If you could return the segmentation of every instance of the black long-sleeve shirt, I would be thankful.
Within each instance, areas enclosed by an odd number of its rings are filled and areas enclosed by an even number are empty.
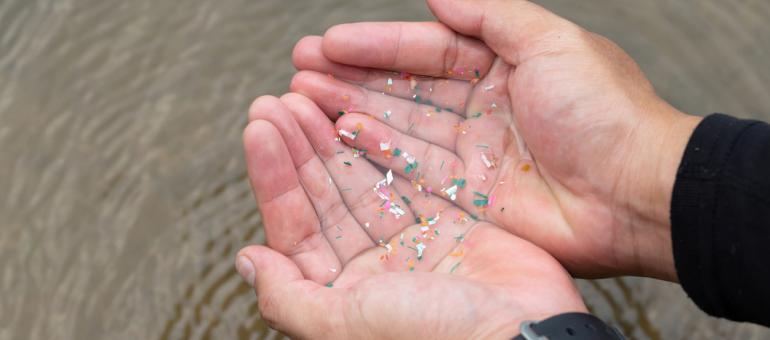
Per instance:
[[[770,326],[770,125],[759,121],[738,119],[715,113],[704,119],[695,130],[688,143],[676,177],[671,205],[672,241],[676,270],[682,287],[696,304],[708,314],[737,321],[746,321]]]

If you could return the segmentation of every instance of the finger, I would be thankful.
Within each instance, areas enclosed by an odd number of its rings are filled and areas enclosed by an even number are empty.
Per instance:
[[[442,189],[452,186],[453,180],[461,180],[465,171],[463,162],[453,153],[441,147],[401,133],[383,124],[364,115],[356,113],[349,113],[338,120],[336,125],[337,129],[347,131],[360,128],[356,138],[342,137],[344,142],[358,148],[363,148],[374,151],[368,152],[368,159],[386,168],[391,169],[399,175],[414,181],[420,191],[424,190],[429,193],[441,194]]]
[[[418,138],[451,150],[454,149],[456,135],[454,127],[462,120],[460,116],[452,113],[441,112],[434,107],[392,97],[384,94],[363,89],[357,86],[310,71],[301,71],[294,76],[291,87],[292,90],[306,95],[320,106],[329,117],[339,117],[338,112],[364,112],[405,134],[412,135]],[[464,99],[468,95],[463,93]]]
[[[289,147],[287,151],[292,156],[297,175],[303,189],[313,206],[320,223],[322,232],[343,264],[364,250],[373,247],[374,243],[366,232],[362,230],[360,225],[343,201],[337,187],[333,182],[323,163],[317,156],[294,119],[286,105],[277,98],[269,96],[264,96],[257,99],[252,106],[249,114],[256,119],[263,119],[272,123],[279,131],[281,137]],[[327,271],[333,274],[338,273],[341,267],[320,267],[313,270]],[[269,163],[264,167],[271,167]]]
[[[340,188],[342,200],[365,231],[374,242],[372,246],[380,240],[386,240],[414,221],[414,216],[403,201],[400,194],[390,185],[384,175],[364,158],[360,151],[357,156],[349,147],[338,141],[336,133],[332,124],[312,101],[298,94],[286,94],[281,99],[291,111],[303,133],[295,132],[299,136],[305,135],[315,148],[319,164],[323,164],[331,179]]]
[[[428,22],[413,23],[409,22],[383,22],[381,23],[358,23],[337,25],[331,28],[325,33],[323,41],[323,52],[326,57],[336,62],[349,65],[399,71],[435,77],[448,77],[469,80],[483,77],[496,56],[480,41],[459,35],[440,23]]]
[[[314,210],[299,182],[287,149],[278,131],[269,122],[258,120],[250,123],[244,131],[244,142],[247,166],[250,180],[264,222],[267,244],[278,251],[290,257],[309,279],[319,282],[327,282],[334,279],[335,275],[324,268],[340,268],[340,261],[322,233]]]
[[[531,56],[551,50],[559,46],[545,39],[551,36],[559,41],[562,46],[565,38],[557,33],[576,32],[580,30],[577,26],[542,7],[529,1],[512,1],[490,0],[478,1],[456,0],[428,0],[428,4],[431,10],[440,21],[451,29],[463,34],[481,39],[495,52],[510,64],[517,65]]]
[[[236,261],[236,267],[241,275],[249,284],[253,286],[258,297],[260,316],[270,327],[288,334],[295,338],[312,338],[333,329],[337,329],[343,323],[333,308],[338,304],[330,303],[338,299],[337,292],[323,287],[311,281],[304,280],[300,271],[294,263],[284,256],[266,247],[260,246],[249,246],[239,252]]]
[[[473,82],[451,79],[427,77],[398,72],[385,71],[376,69],[350,66],[337,63],[330,60],[323,54],[322,45],[322,38],[317,36],[309,36],[300,40],[295,47],[293,53],[293,61],[298,70],[309,70],[333,76],[375,92],[385,93],[389,95],[409,100],[416,100],[426,105],[442,110],[459,113],[465,110],[465,100],[473,87]]]
[[[464,212],[455,206],[451,206],[436,215],[424,218],[421,222],[405,229],[399,234],[377,248],[368,250],[348,264],[345,271],[337,279],[334,283],[335,287],[347,288],[365,278],[375,275],[390,272],[432,272],[446,257],[461,258],[464,254],[464,249],[457,246],[463,243],[466,235],[474,226],[477,222],[463,217]]]
[[[434,216],[438,213],[452,206],[450,202],[437,195],[435,195],[422,191],[417,191],[417,184],[407,180],[399,176],[394,181],[394,185],[398,191],[402,194],[402,198],[412,210],[417,218]]]

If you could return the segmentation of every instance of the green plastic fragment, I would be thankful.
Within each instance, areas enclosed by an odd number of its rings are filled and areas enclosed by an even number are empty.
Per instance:
[[[401,150],[399,148],[395,148],[392,152],[392,155],[396,157],[397,157],[401,154]]]
[[[329,288],[332,288],[333,286],[333,282],[331,281],[327,283],[326,284],[325,286]]]
[[[404,202],[408,205],[411,204],[411,200],[407,197],[405,196],[403,196],[401,197]]]
[[[415,170],[418,166],[418,162],[415,161],[415,162],[407,164],[407,165],[405,168],[405,173],[408,174]]]
[[[453,184],[457,185],[460,188],[464,188],[465,184],[466,184],[466,180],[464,178],[460,178],[458,179],[454,179],[452,180]]]
[[[454,271],[458,268],[461,263],[462,262],[458,262],[452,266],[450,270],[450,274],[453,273],[454,273]]]
[[[488,205],[488,199],[475,199],[474,201],[473,199],[473,204],[478,207],[483,207]]]

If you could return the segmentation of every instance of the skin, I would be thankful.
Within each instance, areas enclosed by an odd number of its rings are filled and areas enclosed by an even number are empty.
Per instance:
[[[676,280],[671,250],[668,208],[679,158],[698,119],[678,112],[659,98],[634,62],[619,47],[527,1],[429,0],[429,6],[441,23],[363,23],[334,26],[322,37],[308,37],[299,42],[292,57],[299,71],[291,83],[292,93],[279,98],[262,96],[253,103],[244,139],[250,178],[264,221],[268,246],[247,246],[237,255],[236,268],[258,293],[261,314],[272,326],[297,338],[505,338],[517,334],[519,322],[585,308],[566,270],[583,278],[628,274]],[[393,171],[395,178],[387,190],[406,213],[398,219],[386,210],[380,219],[378,209],[382,202],[372,189],[384,176],[372,163]],[[439,214],[440,236],[420,240],[428,247],[417,262],[412,236],[422,237],[414,219]],[[419,166],[408,170],[406,157],[390,157],[379,148],[383,142],[414,156]],[[454,200],[443,192],[454,179],[466,179]],[[355,139],[345,137],[335,140],[337,130],[360,131]],[[351,147],[369,150],[366,159],[353,157]],[[478,204],[475,191],[489,198],[488,204]],[[385,243],[396,249],[386,257]],[[495,163],[488,168],[480,153]],[[401,233],[406,234],[404,247],[399,243]],[[478,221],[460,216],[478,215]]]
[[[466,212],[439,197],[417,191],[404,178],[395,178],[388,189],[396,197],[408,197],[409,205],[398,199],[407,213],[397,219],[387,211],[381,219],[378,210],[382,200],[371,190],[384,175],[365,159],[352,157],[351,149],[335,139],[333,125],[313,102],[299,94],[287,94],[280,98],[262,96],[252,106],[244,138],[249,175],[263,218],[268,246],[249,246],[240,251],[236,261],[237,270],[257,291],[261,316],[272,327],[297,338],[404,338],[436,338],[457,339],[510,337],[518,333],[518,325],[525,320],[538,320],[566,311],[587,311],[568,273],[545,251],[489,223],[460,217]],[[436,216],[441,216],[424,236],[414,216]],[[415,249],[418,242],[427,246],[419,260]],[[394,249],[389,253],[383,244],[389,244]]]
[[[292,91],[302,93],[317,103],[340,129],[353,130],[359,122],[368,133],[355,140],[342,139],[352,146],[378,151],[379,142],[391,140],[394,146],[417,155],[425,182],[436,192],[448,186],[444,178],[453,175],[469,181],[453,203],[551,252],[574,275],[590,278],[624,275],[646,276],[677,282],[671,249],[669,209],[674,177],[688,139],[701,118],[680,113],[660,98],[633,60],[613,43],[527,1],[462,1],[438,0],[427,2],[441,23],[359,23],[334,26],[322,37],[306,37],[297,44],[293,58],[298,71],[291,84]],[[415,173],[405,174],[403,162],[372,154],[371,161],[393,169],[400,175],[413,180]],[[494,204],[480,212],[474,205],[474,191],[496,198]],[[416,73],[418,90],[412,90],[410,81],[390,71]],[[481,158],[482,151],[497,158],[496,167],[487,168]],[[426,100],[453,112],[438,112]],[[451,169],[439,169],[441,163],[457,165]],[[463,132],[458,134],[454,124],[461,124]],[[384,119],[383,112],[393,111],[389,119]],[[339,118],[340,110],[351,111]],[[412,97],[420,94],[420,104]]]

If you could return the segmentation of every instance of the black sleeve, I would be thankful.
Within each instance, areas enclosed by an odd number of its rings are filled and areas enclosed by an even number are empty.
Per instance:
[[[675,264],[680,283],[691,299],[703,310],[711,315],[738,321],[746,321],[770,326],[770,125],[759,121],[742,120],[719,114],[714,114],[704,119],[691,136],[679,168],[673,190],[671,205],[672,241]]]

